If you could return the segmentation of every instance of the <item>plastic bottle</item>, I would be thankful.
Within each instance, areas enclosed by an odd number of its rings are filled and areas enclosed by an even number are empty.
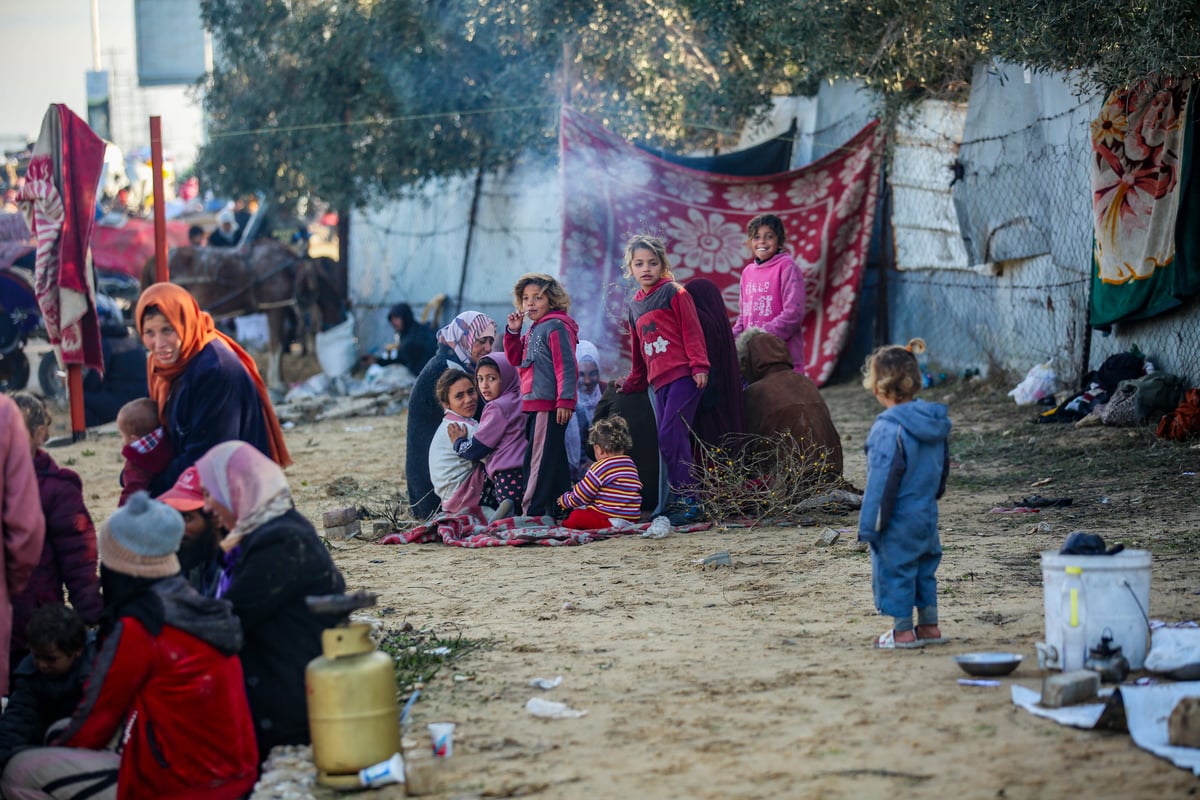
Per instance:
[[[1082,577],[1083,569],[1077,566],[1066,566],[1065,571],[1065,580],[1062,592],[1061,616],[1063,629],[1061,663],[1064,672],[1083,669],[1088,655],[1085,629],[1086,619],[1086,608]]]

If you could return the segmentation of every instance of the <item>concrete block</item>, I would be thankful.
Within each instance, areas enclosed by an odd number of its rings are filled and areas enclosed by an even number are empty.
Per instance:
[[[1100,686],[1100,675],[1089,670],[1077,670],[1047,677],[1043,680],[1041,706],[1048,708],[1056,708],[1084,703],[1097,698]]]
[[[1174,746],[1200,748],[1200,697],[1193,696],[1184,698],[1177,702],[1168,719],[1168,727],[1169,743]]]
[[[830,546],[837,542],[840,536],[840,532],[834,529],[826,527],[822,532],[814,543],[819,546]]]
[[[357,509],[353,506],[346,507],[329,510],[323,512],[323,524],[326,529],[333,527],[345,525],[349,524],[357,519]]]
[[[383,520],[377,520],[372,523],[373,536],[376,538],[390,534],[395,528],[390,521]]]
[[[355,520],[349,524],[333,526],[326,526],[324,530],[325,537],[329,539],[348,539],[358,535],[361,531],[361,524],[359,520]]]

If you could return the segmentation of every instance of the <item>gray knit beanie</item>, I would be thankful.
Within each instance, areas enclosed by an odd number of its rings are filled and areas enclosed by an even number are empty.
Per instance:
[[[120,573],[136,577],[157,578],[168,577],[180,573],[180,565],[176,556],[184,531],[184,522],[180,513],[170,506],[153,499],[144,491],[138,491],[101,526],[98,538],[99,559],[105,567]]]

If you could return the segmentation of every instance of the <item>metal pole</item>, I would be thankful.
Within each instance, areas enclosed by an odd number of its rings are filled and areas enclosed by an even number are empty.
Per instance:
[[[165,208],[163,178],[163,169],[161,117],[153,115],[150,120],[151,155],[153,176],[153,192],[156,274],[156,282],[166,282],[170,280],[167,252]]]
[[[91,0],[91,21],[92,43],[92,70],[98,72],[102,70],[101,60],[101,44],[99,14],[99,0]]]

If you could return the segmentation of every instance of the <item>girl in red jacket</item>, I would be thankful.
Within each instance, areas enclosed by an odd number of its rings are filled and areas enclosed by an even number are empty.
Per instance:
[[[646,390],[647,384],[653,388],[658,427],[659,448],[675,502],[668,509],[673,524],[686,524],[701,519],[701,508],[694,494],[691,470],[693,459],[690,429],[708,378],[709,364],[704,337],[691,294],[673,280],[662,239],[636,234],[626,245],[624,271],[640,286],[628,305],[631,346],[631,372],[620,385],[623,392],[634,393]]]

